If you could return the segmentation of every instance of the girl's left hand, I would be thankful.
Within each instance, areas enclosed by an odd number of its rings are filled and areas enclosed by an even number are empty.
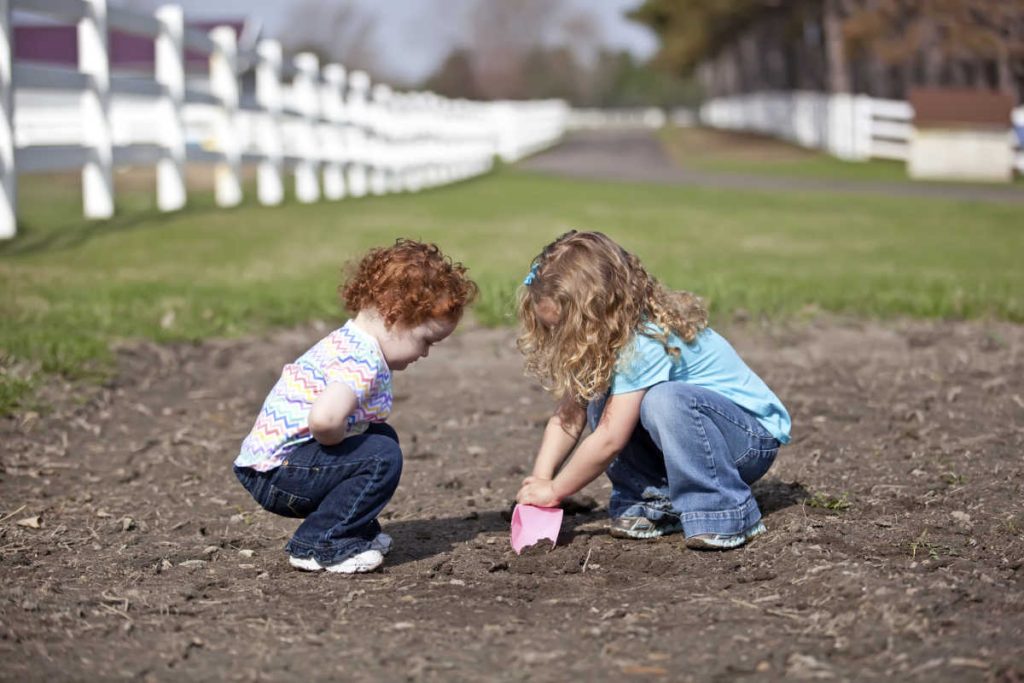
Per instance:
[[[517,495],[516,499],[518,503],[533,505],[540,507],[556,507],[560,502],[559,497],[555,494],[553,481],[548,479],[543,479],[532,476],[525,479],[522,486]]]

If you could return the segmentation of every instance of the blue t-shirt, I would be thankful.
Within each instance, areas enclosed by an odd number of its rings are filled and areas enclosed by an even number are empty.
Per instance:
[[[675,333],[669,336],[669,345],[681,349],[679,359],[670,355],[660,341],[638,333],[633,342],[622,351],[611,381],[611,394],[620,394],[646,389],[664,381],[682,381],[717,392],[751,413],[781,443],[788,443],[790,439],[791,419],[783,404],[761,379],[747,366],[728,342],[709,327],[700,332],[692,343],[686,344]],[[649,324],[649,331],[659,330],[654,324]]]

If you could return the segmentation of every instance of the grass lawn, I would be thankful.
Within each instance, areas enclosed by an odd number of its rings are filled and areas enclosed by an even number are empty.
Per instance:
[[[695,127],[689,128],[665,127],[659,135],[671,157],[684,168],[714,172],[801,177],[846,181],[909,182],[904,161],[874,159],[862,162],[847,162],[817,151],[803,148],[762,135]],[[1014,183],[1024,187],[1024,178],[1018,175]]]
[[[0,245],[0,414],[28,396],[34,380],[48,372],[73,377],[100,376],[109,371],[109,342],[123,338],[178,340],[241,334],[316,318],[336,321],[342,316],[335,299],[342,265],[368,248],[404,236],[433,241],[469,267],[484,292],[474,314],[485,324],[511,323],[509,303],[532,258],[543,245],[568,228],[600,229],[637,253],[654,273],[671,286],[693,290],[710,299],[713,320],[741,309],[753,315],[783,316],[814,309],[872,316],[982,317],[1024,321],[1024,270],[1018,265],[1024,246],[1019,207],[954,201],[750,192],[564,180],[505,169],[487,177],[419,194],[268,208],[250,202],[230,211],[215,208],[209,193],[192,193],[188,210],[168,215],[155,211],[151,194],[136,187],[119,194],[119,217],[103,223],[82,220],[77,178],[68,176],[22,177],[19,192],[22,224],[18,238]]]

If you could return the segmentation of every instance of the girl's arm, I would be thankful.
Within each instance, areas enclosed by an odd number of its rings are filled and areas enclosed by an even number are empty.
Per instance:
[[[358,402],[355,394],[346,384],[339,382],[334,382],[327,386],[314,402],[308,417],[308,423],[311,434],[319,442],[324,445],[333,445],[341,442],[345,436],[347,428],[347,419],[356,409]]]
[[[549,420],[546,426],[532,472],[532,477],[549,480],[553,479],[558,468],[564,461],[578,441],[586,422],[586,414],[584,408],[573,401],[566,399],[559,406],[556,412]]]
[[[639,420],[641,402],[647,390],[612,395],[606,403],[601,419],[594,431],[581,442],[572,458],[553,480],[548,481],[535,476],[527,479],[517,495],[518,502],[550,507],[558,504],[562,499],[577,492],[599,476],[628,442]]]

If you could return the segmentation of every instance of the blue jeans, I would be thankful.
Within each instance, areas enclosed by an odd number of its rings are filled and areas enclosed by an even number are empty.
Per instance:
[[[709,533],[732,534],[742,532],[761,519],[761,514],[749,486],[766,473],[776,457],[780,444],[751,414],[717,392],[679,381],[668,381],[649,388],[641,403],[640,422],[625,447],[606,470],[613,486],[609,507],[611,517],[642,516],[655,521],[666,515],[679,518],[687,537]],[[588,420],[592,430],[598,422],[606,399],[598,399],[588,405]]]
[[[258,472],[250,468],[234,466],[234,471],[243,486],[264,509],[279,515],[304,519],[284,549],[295,557],[314,557],[322,565],[334,564],[366,550],[381,528],[376,518],[390,500],[398,485],[402,468],[402,456],[395,431],[387,424],[372,424],[365,433],[347,438],[334,446],[325,446],[313,440],[300,446],[290,453],[282,465],[267,472]]]

